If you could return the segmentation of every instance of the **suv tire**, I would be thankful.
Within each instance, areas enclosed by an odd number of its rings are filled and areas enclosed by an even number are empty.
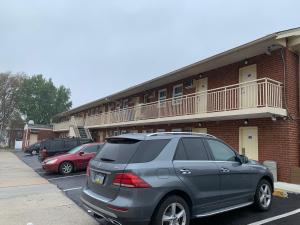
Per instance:
[[[74,167],[72,163],[67,161],[66,161],[62,163],[61,163],[59,167],[59,170],[60,174],[65,175],[67,175],[73,172]]]
[[[151,224],[154,225],[162,224],[165,225],[174,224],[185,225],[189,225],[190,221],[190,211],[189,207],[187,203],[184,199],[179,196],[173,195],[175,196],[171,196],[167,197],[163,202],[162,201],[156,210],[153,217],[152,218]],[[163,223],[163,218],[166,218],[165,223]],[[171,223],[174,222],[176,223]]]
[[[257,210],[262,211],[267,211],[271,208],[272,202],[272,189],[271,184],[266,180],[264,179],[260,181],[257,187],[254,199],[254,205]]]

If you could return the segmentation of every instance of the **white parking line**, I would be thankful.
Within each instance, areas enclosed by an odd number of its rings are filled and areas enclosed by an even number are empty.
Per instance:
[[[82,187],[74,187],[76,188],[64,189],[63,192],[71,191],[75,190],[82,189]]]
[[[259,221],[249,224],[247,225],[260,225],[271,222],[272,221],[287,217],[295,214],[300,213],[300,209],[298,209],[287,213],[276,216],[263,220]]]
[[[61,177],[57,177],[48,179],[48,181],[62,179],[70,178],[75,177],[82,176],[86,176],[86,174],[79,174],[79,175],[65,176]]]

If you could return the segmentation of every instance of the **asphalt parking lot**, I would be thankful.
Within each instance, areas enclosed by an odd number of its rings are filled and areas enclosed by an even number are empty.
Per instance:
[[[277,225],[300,225],[300,195],[293,194],[289,194],[289,197],[285,199],[276,197],[275,196],[272,208],[269,212],[260,213],[252,209],[252,207],[248,207],[217,215],[205,218],[193,220],[191,225],[259,225],[263,224],[270,225],[272,224]],[[85,172],[81,172],[75,173],[69,176],[63,176],[56,174],[51,174],[45,173],[41,167],[41,165],[36,156],[27,155],[22,152],[14,152],[18,157],[37,172],[41,176],[45,178],[50,182],[54,184],[68,196],[72,200],[81,207],[80,197],[81,189],[85,185],[86,179]],[[109,225],[104,222],[100,225]]]

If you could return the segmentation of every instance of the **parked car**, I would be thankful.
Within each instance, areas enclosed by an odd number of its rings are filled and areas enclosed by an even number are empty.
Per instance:
[[[103,145],[104,144],[96,143],[92,143],[90,144],[86,144],[79,146],[76,147],[72,149],[65,154],[63,154],[47,158],[47,159],[42,162],[42,166],[45,171],[49,172],[60,173],[63,175],[67,175],[75,171],[81,170],[85,170],[91,158],[92,158],[96,155]]]
[[[24,152],[33,155],[39,154],[40,146],[40,142],[36,142],[38,143],[35,143],[25,148]]]
[[[75,138],[56,138],[52,139],[47,139],[43,140],[40,144],[39,159],[41,162],[47,158],[58,154],[62,154],[67,152],[77,146],[88,143],[92,143],[93,141],[89,139]]]
[[[273,181],[273,176],[267,168],[255,161],[250,160],[245,156],[239,154],[221,140],[213,136],[204,134],[172,133],[158,133],[154,134],[127,134],[116,137],[108,138],[102,149],[90,162],[87,171],[88,178],[86,186],[83,190],[81,200],[86,209],[98,219],[103,218],[115,224],[158,224],[166,224],[188,225],[191,218],[203,217],[251,205],[262,211],[266,211],[270,209],[272,203]]]

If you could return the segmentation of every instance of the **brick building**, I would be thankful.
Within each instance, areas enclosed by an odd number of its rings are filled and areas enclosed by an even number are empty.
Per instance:
[[[24,149],[29,146],[42,140],[48,138],[52,138],[56,136],[56,135],[53,131],[53,127],[49,125],[30,124],[26,124],[24,128],[22,143],[22,149]]]
[[[299,167],[300,158],[299,147],[299,74],[300,28],[296,28],[271,34],[251,42],[179,69],[138,85],[67,111],[58,115],[54,118],[53,131],[59,136],[80,136],[79,129],[84,129],[88,132],[98,141],[102,141],[108,136],[131,132],[189,131],[198,132],[207,132],[224,140],[241,153],[248,155],[252,159],[261,161],[273,160],[278,163],[278,176],[280,181],[292,181],[291,171]]]

